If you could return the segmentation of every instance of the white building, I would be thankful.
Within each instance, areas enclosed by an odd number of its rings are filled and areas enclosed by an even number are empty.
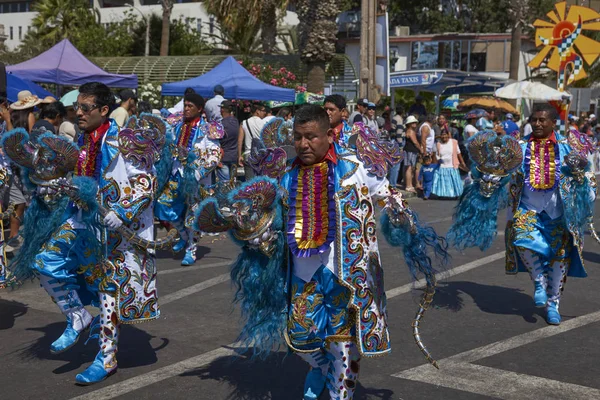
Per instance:
[[[8,49],[12,50],[19,46],[26,34],[32,27],[32,21],[36,14],[32,12],[33,0],[0,0],[0,25],[4,25],[7,38],[5,42]],[[142,13],[147,16],[153,14],[162,15],[162,9],[159,0],[89,0],[100,13],[101,23],[115,23],[123,20],[127,12],[131,10],[140,18]],[[217,33],[214,17],[208,15],[202,3],[188,0],[175,0],[170,20],[175,21],[179,19],[192,18],[196,19],[196,26],[192,27],[206,34]],[[295,13],[288,11],[283,22],[283,26],[294,26],[298,24],[298,19]]]

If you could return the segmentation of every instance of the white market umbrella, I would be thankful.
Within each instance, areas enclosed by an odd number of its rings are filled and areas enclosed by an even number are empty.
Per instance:
[[[508,85],[498,89],[495,92],[495,96],[506,99],[527,99],[543,101],[561,101],[567,98],[571,98],[570,94],[566,92],[561,92],[558,90],[544,84],[538,82],[520,81]]]

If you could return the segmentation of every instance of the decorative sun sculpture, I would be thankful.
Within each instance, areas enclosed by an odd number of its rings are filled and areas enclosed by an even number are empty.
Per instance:
[[[591,8],[573,5],[567,8],[566,2],[555,3],[555,9],[546,14],[551,21],[538,19],[533,23],[536,28],[535,37],[537,47],[543,45],[542,50],[527,64],[533,68],[538,68],[546,61],[546,66],[557,73],[557,90],[566,91],[567,87],[575,81],[586,77],[585,66],[593,64],[600,54],[600,43],[582,34],[582,31],[589,30],[600,31],[600,14]],[[561,121],[559,128],[560,134],[565,134],[567,117],[570,104],[569,99],[562,102],[551,102],[559,112]]]

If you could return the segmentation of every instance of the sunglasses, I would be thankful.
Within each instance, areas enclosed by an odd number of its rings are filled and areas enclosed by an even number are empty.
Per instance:
[[[91,112],[92,111],[97,108],[99,108],[99,106],[95,104],[89,104],[74,102],[73,105],[74,111],[76,111],[76,112],[81,109],[82,112],[86,114]]]

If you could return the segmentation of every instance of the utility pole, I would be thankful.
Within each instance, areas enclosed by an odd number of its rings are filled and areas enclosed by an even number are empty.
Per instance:
[[[379,94],[375,86],[376,58],[376,19],[378,0],[361,0],[361,27],[360,50],[360,67],[359,94],[360,98],[367,98],[372,101],[377,101]]]

